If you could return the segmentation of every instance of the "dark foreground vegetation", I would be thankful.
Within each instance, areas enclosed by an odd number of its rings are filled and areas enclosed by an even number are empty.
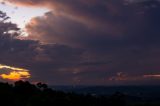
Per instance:
[[[84,94],[66,93],[60,91],[56,91],[52,89],[48,88],[48,86],[47,85],[42,83],[32,84],[26,81],[16,81],[14,85],[6,83],[0,83],[0,105],[3,106],[160,106],[160,104],[155,102],[143,101],[144,100],[140,98],[136,98],[132,97],[119,93],[118,92],[110,96],[99,96],[87,94],[83,95]],[[128,99],[131,98],[133,99]]]

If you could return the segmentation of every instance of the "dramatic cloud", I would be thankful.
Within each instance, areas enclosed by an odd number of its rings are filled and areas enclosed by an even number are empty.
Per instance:
[[[125,2],[122,0],[115,0],[117,1],[110,0],[106,1],[106,0],[97,1],[99,0],[89,1],[78,0],[76,1],[72,0],[68,1],[62,0],[41,0],[37,2],[36,0],[27,0],[23,1],[17,0],[13,0],[12,3],[17,3],[23,5],[40,6],[42,5],[50,8],[51,12],[46,13],[45,16],[35,18],[27,25],[27,29],[30,34],[30,37],[36,39],[40,40],[44,42],[67,44],[77,45],[81,45],[87,43],[90,45],[102,44],[106,44],[106,42],[114,42],[111,40],[122,40],[119,42],[136,42],[141,43],[144,37],[148,37],[144,40],[147,41],[151,38],[155,40],[158,36],[159,31],[158,27],[159,19],[158,21],[159,2],[157,1],[150,2],[149,0],[143,2],[137,3],[133,3]],[[154,32],[157,35],[152,36]]]
[[[29,40],[21,40],[15,39],[12,41],[4,40],[2,46],[0,46],[1,52],[0,61],[4,64],[12,65],[14,61],[14,65],[24,67],[31,70],[32,80],[40,80],[54,84],[114,84],[115,81],[122,84],[136,84],[137,82],[143,84],[147,82],[151,82],[154,84],[159,83],[160,79],[153,79],[151,75],[159,75],[160,58],[159,54],[160,50],[159,36],[160,32],[160,17],[159,13],[160,9],[160,4],[158,0],[150,1],[152,0],[147,0],[139,2],[135,1],[134,2],[127,0],[55,0],[5,0],[15,5],[39,7],[45,7],[50,9],[50,12],[45,13],[44,16],[33,18],[26,27],[26,29],[29,34]]]

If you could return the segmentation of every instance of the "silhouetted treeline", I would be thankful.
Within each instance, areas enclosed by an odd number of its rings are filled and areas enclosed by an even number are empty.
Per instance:
[[[60,91],[56,91],[50,88],[45,84],[42,83],[32,84],[27,81],[16,81],[14,85],[6,83],[0,83],[0,105],[3,106],[160,106],[159,104],[151,104],[148,102],[134,103],[128,101],[128,96],[118,92],[111,96],[99,96],[87,94],[87,95],[71,93],[65,93]]]

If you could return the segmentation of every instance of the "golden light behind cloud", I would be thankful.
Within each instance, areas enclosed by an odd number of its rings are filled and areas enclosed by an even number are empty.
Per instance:
[[[7,74],[0,74],[0,77],[3,79],[14,80],[12,81],[17,80],[27,79],[31,77],[30,72],[29,74],[29,70],[26,69],[13,67],[5,65],[0,64],[0,69],[6,70],[5,69],[9,70],[11,71]]]

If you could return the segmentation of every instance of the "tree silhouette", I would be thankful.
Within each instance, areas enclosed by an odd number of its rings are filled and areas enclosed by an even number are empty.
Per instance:
[[[10,38],[8,39],[12,39],[18,36],[20,32],[20,30],[17,26],[17,25],[9,21],[10,17],[7,16],[6,13],[5,13],[1,11],[0,12],[0,40],[6,39]]]
[[[67,93],[60,91],[56,91],[52,89],[45,86],[43,89],[43,83],[39,83],[35,85],[30,83],[27,81],[16,81],[14,85],[6,83],[0,83],[0,101],[2,105],[9,106],[81,106],[85,105],[90,106],[159,106],[160,104],[158,103],[143,102],[139,102],[138,104],[134,104],[130,103],[131,104],[126,104],[127,96],[122,93],[118,92],[114,94],[111,96],[93,96],[89,94],[86,95],[82,94],[71,93]]]
[[[37,82],[37,87],[43,90],[48,88],[47,84],[44,84],[40,82],[38,84]]]

